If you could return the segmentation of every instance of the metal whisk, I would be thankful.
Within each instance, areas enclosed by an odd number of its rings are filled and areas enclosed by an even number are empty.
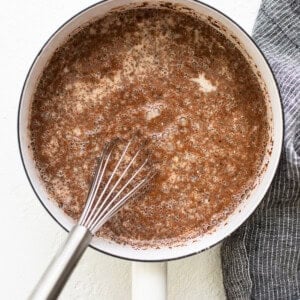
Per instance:
[[[83,253],[88,246],[93,236],[99,229],[106,222],[131,198],[137,195],[137,193],[142,191],[154,175],[153,169],[149,163],[149,156],[145,149],[145,143],[137,148],[136,154],[130,155],[130,151],[135,151],[136,149],[130,149],[134,141],[134,137],[124,147],[119,138],[106,144],[99,158],[93,179],[87,198],[85,206],[77,225],[71,230],[65,243],[61,248],[45,272],[32,293],[29,299],[56,299]]]

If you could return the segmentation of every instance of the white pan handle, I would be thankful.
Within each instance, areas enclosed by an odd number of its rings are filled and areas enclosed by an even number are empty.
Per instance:
[[[152,263],[136,262],[132,262],[132,300],[167,300],[167,262],[159,263]]]

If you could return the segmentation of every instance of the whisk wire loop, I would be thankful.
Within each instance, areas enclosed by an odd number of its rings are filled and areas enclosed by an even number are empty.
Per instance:
[[[98,160],[98,163],[92,184],[90,189],[89,192],[86,204],[80,218],[79,223],[79,224],[83,225],[87,223],[88,222],[87,218],[90,216],[93,211],[92,206],[94,198],[95,198],[101,184],[108,161],[107,157],[109,158],[112,152],[108,150],[112,150],[111,148],[113,144],[113,142],[109,143],[105,144],[104,148]]]
[[[79,224],[84,226],[89,229],[92,234],[95,234],[104,223],[108,221],[124,204],[147,184],[150,178],[152,178],[153,172],[149,172],[139,180],[137,180],[138,176],[143,172],[150,159],[149,155],[141,162],[135,171],[130,172],[136,162],[141,155],[146,144],[146,142],[142,144],[124,168],[119,174],[121,164],[125,162],[128,151],[134,139],[133,137],[125,146],[113,169],[111,173],[108,172],[109,162],[113,156],[113,152],[119,144],[120,140],[116,139],[110,143],[106,144],[99,158],[91,187],[88,194],[87,201],[79,221]],[[126,176],[130,177],[127,180]]]
[[[119,208],[123,206],[128,199],[133,196],[136,192],[142,188],[143,183],[148,179],[147,176],[138,183],[126,194],[120,199],[119,198],[122,193],[133,181],[140,173],[147,163],[148,161],[148,157],[138,169],[130,178],[120,189],[113,198],[109,200],[109,205],[107,206],[100,212],[95,221],[91,226],[91,231],[97,231],[97,228],[101,227],[100,222],[102,225],[101,219],[105,220],[104,223],[106,222],[107,218],[109,218],[115,214],[119,209]],[[113,206],[112,208],[110,207]]]

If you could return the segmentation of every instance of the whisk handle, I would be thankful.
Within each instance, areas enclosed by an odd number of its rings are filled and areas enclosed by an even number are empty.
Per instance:
[[[56,299],[60,293],[73,270],[79,260],[92,239],[92,235],[89,230],[85,227],[80,225],[76,225],[70,232],[68,237],[63,246],[59,250],[48,267],[35,288],[29,298],[31,300],[49,300]]]

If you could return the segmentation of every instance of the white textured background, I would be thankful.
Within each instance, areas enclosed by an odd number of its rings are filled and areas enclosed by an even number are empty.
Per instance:
[[[48,37],[64,22],[79,11],[95,2],[88,0],[28,0],[24,1],[2,0],[0,14],[0,135],[1,139],[0,154],[0,231],[1,242],[0,251],[0,299],[25,299],[59,246],[65,238],[66,234],[47,213],[36,198],[27,181],[20,161],[17,143],[17,107],[22,86],[27,72],[35,56]],[[59,299],[87,299],[123,300],[130,299],[131,275],[131,267],[129,262],[113,258],[88,249],[79,265],[75,271]],[[219,246],[193,257],[169,263],[168,268],[168,291],[170,300],[183,300],[204,299],[212,300],[225,299],[222,283],[222,276],[220,267]],[[221,10],[241,25],[246,31],[251,32],[261,0],[205,0],[203,1]]]

